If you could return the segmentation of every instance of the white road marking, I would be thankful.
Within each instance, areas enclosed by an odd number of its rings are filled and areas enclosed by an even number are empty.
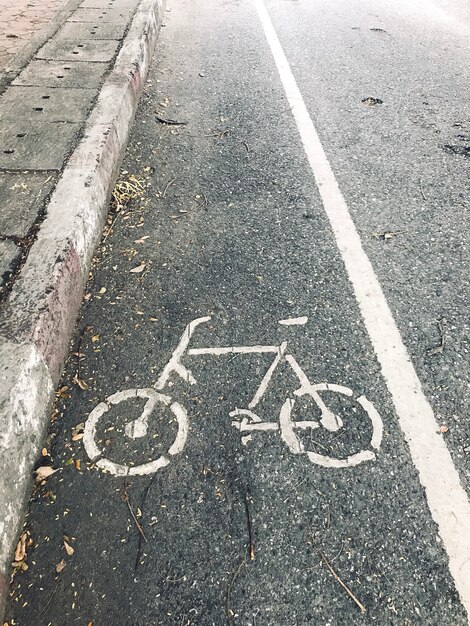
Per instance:
[[[449,558],[449,567],[462,601],[470,617],[470,504],[450,454],[438,429],[433,411],[424,394],[422,387],[372,266],[362,247],[361,241],[330,165],[265,6],[262,0],[253,0],[270,47],[327,215],[331,225],[369,335],[394,404],[401,428],[409,445],[412,459],[424,488],[431,513],[436,523]]]
[[[235,417],[240,415],[247,416],[254,422],[258,422],[258,423],[262,421],[260,417],[256,414],[250,410],[246,409],[235,408],[234,410],[229,413],[230,418],[231,417]]]
[[[295,434],[293,428],[293,424],[291,420],[291,414],[295,402],[292,398],[287,398],[281,408],[279,421],[281,434],[281,438],[286,444],[293,454],[299,454],[304,452],[304,448],[301,441]]]
[[[294,392],[296,396],[309,395],[315,402],[321,411],[321,422],[324,427],[331,432],[336,432],[342,427],[343,423],[340,417],[335,415],[325,404],[318,393],[319,386],[311,383],[295,359],[292,355],[286,355],[286,360],[291,366],[293,370],[296,374],[301,384],[301,388]],[[349,395],[352,395],[352,391],[348,389]]]
[[[296,325],[304,325],[308,322],[308,317],[304,316],[303,317],[293,318],[289,318],[282,320],[281,319],[278,323],[281,325],[289,326]]]
[[[91,460],[96,462],[97,467],[118,476],[153,474],[170,463],[170,459],[164,455],[148,463],[133,467],[116,463],[105,458],[99,458],[102,454],[95,441],[96,437],[96,427],[99,420],[112,406],[134,398],[148,398],[143,413],[138,419],[126,425],[126,434],[133,438],[140,436],[143,429],[147,433],[147,419],[158,401],[164,404],[176,417],[178,424],[178,430],[173,443],[168,450],[169,455],[174,456],[182,451],[186,442],[189,427],[187,413],[183,406],[174,401],[170,406],[171,399],[167,396],[157,392],[152,388],[144,389],[131,389],[115,393],[96,406],[90,414],[85,424],[83,443],[86,451]]]
[[[155,384],[155,389],[160,390],[164,388],[172,372],[175,371],[185,380],[191,384],[195,384],[196,382],[190,371],[183,366],[180,361],[181,357],[186,350],[192,335],[197,327],[201,324],[210,321],[210,315],[193,320],[188,324],[178,345],[164,369]]]
[[[276,353],[280,350],[278,346],[267,346],[258,345],[254,346],[244,346],[238,347],[234,346],[228,347],[199,348],[189,349],[187,352],[188,355],[211,355],[215,356],[229,354],[245,354],[254,353],[258,354],[267,353]]]
[[[251,409],[255,408],[265,393],[273,374],[279,363],[284,354],[287,347],[287,342],[283,342],[278,349],[277,354],[262,380],[253,398],[249,404],[247,408]]]

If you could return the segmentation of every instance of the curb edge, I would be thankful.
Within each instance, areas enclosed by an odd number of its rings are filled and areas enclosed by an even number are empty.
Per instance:
[[[99,243],[105,223],[110,194],[115,182],[155,47],[164,9],[164,0],[142,0],[135,13],[114,66],[107,77],[85,127],[85,133],[66,165],[47,207],[47,214],[26,261],[1,314],[0,327],[0,358],[3,368],[0,377],[0,496],[3,504],[0,519],[0,619],[4,613],[9,582],[11,557],[24,514],[31,482],[31,470],[47,426],[55,388],[59,380],[80,306],[94,251]]]

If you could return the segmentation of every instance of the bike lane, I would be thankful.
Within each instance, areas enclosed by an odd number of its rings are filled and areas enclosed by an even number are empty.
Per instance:
[[[41,464],[61,468],[33,493],[27,527],[33,541],[26,571],[15,574],[10,610],[16,624],[363,624],[466,624],[466,618],[447,566],[447,560],[339,254],[254,7],[251,3],[171,3],[149,84],[138,115],[121,177],[144,191],[119,212],[102,245],[89,286],[62,391]],[[367,396],[382,417],[385,432],[376,459],[345,469],[322,467],[290,449],[278,430],[254,431],[249,439],[232,425],[234,408],[247,408],[276,353],[238,352],[202,355],[203,350],[232,346],[280,346],[283,341],[312,383],[333,383]],[[212,317],[195,329],[188,348],[195,351],[180,358],[197,381],[193,386],[172,372],[161,391],[188,411],[189,432],[184,448],[152,476],[117,477],[100,471],[85,455],[81,426],[97,403],[121,390],[147,388],[158,381],[189,321],[205,316]],[[125,436],[125,424],[139,416],[146,400],[116,404],[99,422],[95,439],[107,458],[135,466],[167,454],[178,431],[177,415],[161,410],[151,417],[147,437],[131,440]],[[373,434],[370,421],[357,403],[336,392],[321,392],[322,399],[345,422],[340,432],[303,428],[298,435],[306,450],[342,458],[368,447]],[[301,385],[288,362],[281,361],[255,411],[265,422],[276,423],[287,398],[295,398],[294,419],[320,421],[321,411],[311,398],[291,395]],[[306,324],[280,325],[279,321],[307,316]]]
[[[315,126],[327,150],[328,158],[361,238],[362,244],[375,269],[426,394],[441,422],[449,427],[444,436],[465,488],[470,492],[470,456],[468,423],[470,366],[468,339],[470,330],[468,317],[469,285],[466,275],[470,260],[468,234],[468,161],[465,157],[469,126],[466,114],[470,103],[465,89],[468,82],[470,14],[467,6],[442,1],[434,3],[382,2],[352,3],[338,11],[325,2],[288,4],[283,2],[268,2],[269,13]],[[378,98],[382,103],[371,104],[367,98]],[[305,26],[322,23],[322,29]]]

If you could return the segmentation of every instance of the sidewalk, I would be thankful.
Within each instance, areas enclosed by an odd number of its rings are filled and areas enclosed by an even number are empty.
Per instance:
[[[0,192],[0,358],[0,502],[0,618],[2,614],[2,599],[7,589],[12,556],[23,515],[23,504],[28,496],[31,474],[49,419],[51,403],[65,357],[93,255],[105,222],[109,199],[151,59],[161,19],[161,0],[23,0],[13,8],[1,0],[0,11]]]
[[[39,33],[44,26],[67,4],[67,0],[17,0],[13,3],[9,0],[0,0],[0,72],[4,69],[25,46],[30,43],[32,38]]]

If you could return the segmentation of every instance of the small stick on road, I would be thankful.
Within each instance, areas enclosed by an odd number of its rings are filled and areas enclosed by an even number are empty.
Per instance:
[[[209,263],[209,261],[205,253],[205,246],[203,245],[202,244],[201,249],[202,255],[206,261],[207,263],[208,265]]]
[[[157,115],[156,116],[156,120],[161,123],[167,125],[178,126],[185,125],[189,124],[187,122],[183,122],[169,119],[163,118]]]
[[[423,198],[423,200],[427,202],[427,198],[423,190],[421,179],[419,179],[419,181],[420,191]]]
[[[161,198],[165,198],[167,192],[171,185],[175,183],[176,181],[176,179],[173,179],[169,181],[164,190],[161,196]]]
[[[127,505],[135,524],[141,535],[146,542],[148,541],[142,527],[138,521],[131,507],[128,492],[128,485],[127,481],[125,482],[124,493],[122,499]]]
[[[234,583],[240,572],[242,568],[246,563],[245,557],[243,557],[239,564],[237,568],[233,573],[227,587],[226,600],[226,611],[227,621],[230,626],[233,624],[234,613],[231,607],[231,596]]]
[[[250,502],[248,493],[243,493],[244,497],[245,509],[247,520],[248,537],[249,541],[248,551],[250,560],[253,561],[255,558],[254,546],[252,528],[252,518],[249,503]]]
[[[200,203],[196,197],[197,206],[198,210],[200,208],[207,208],[208,202],[206,195],[202,192],[199,194],[203,197],[203,201],[201,202]]]
[[[323,552],[321,550],[317,550],[323,562],[326,566],[332,575],[335,579],[341,586],[355,603],[363,614],[367,612],[366,608],[358,599],[342,580],[333,568]]]
[[[437,320],[437,323],[440,335],[440,344],[432,348],[427,350],[427,356],[431,356],[442,353],[445,347],[445,334],[446,326],[447,322],[445,318],[440,319],[442,320]]]
[[[37,615],[37,617],[40,617],[46,610],[50,604],[57,591],[58,588],[62,581],[60,578],[59,580],[55,586],[47,602],[41,610]]]

